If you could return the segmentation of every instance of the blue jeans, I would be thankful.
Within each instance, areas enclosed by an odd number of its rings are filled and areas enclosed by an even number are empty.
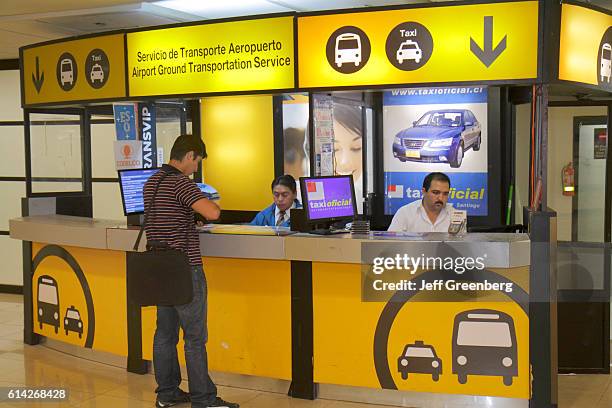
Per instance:
[[[169,401],[173,399],[181,382],[181,375],[177,353],[179,326],[184,330],[184,347],[188,378],[189,389],[193,407],[204,406],[208,403],[214,401],[217,395],[217,390],[209,375],[206,347],[207,337],[207,285],[202,266],[193,266],[193,287],[194,293],[192,301],[188,304],[177,306],[157,306],[157,325],[154,338],[153,349],[153,358],[155,377],[158,386],[156,391],[158,399],[162,401]]]

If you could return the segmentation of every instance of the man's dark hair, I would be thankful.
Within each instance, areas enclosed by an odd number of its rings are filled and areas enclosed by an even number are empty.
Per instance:
[[[273,190],[277,185],[281,185],[286,187],[290,189],[293,193],[297,193],[296,182],[294,178],[294,177],[288,174],[285,174],[274,179],[271,185],[271,189]]]
[[[450,189],[451,184],[450,179],[445,173],[439,172],[433,172],[428,174],[425,178],[423,182],[423,187],[425,191],[429,191],[431,184],[434,180],[448,183]]]
[[[170,155],[170,159],[173,160],[181,161],[185,156],[188,152],[193,151],[196,157],[199,156],[203,159],[207,158],[206,148],[204,143],[201,138],[190,134],[185,134],[179,136],[175,141],[172,147]]]

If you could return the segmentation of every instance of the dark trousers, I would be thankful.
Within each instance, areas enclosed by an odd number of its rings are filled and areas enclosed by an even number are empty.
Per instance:
[[[160,401],[169,401],[173,399],[181,382],[181,375],[177,353],[179,326],[184,330],[184,347],[189,387],[193,407],[205,406],[210,402],[214,401],[217,395],[217,390],[208,373],[208,364],[206,347],[207,337],[207,288],[206,279],[201,266],[193,266],[193,287],[194,293],[192,301],[188,304],[177,306],[157,306],[157,325],[154,338],[153,351],[153,360],[156,381],[158,385],[156,392]]]

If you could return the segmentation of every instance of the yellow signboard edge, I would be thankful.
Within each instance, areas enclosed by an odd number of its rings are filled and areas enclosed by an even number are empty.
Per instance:
[[[543,75],[542,50],[540,46],[542,41],[542,8],[539,0],[499,0],[501,1],[465,3],[458,4],[452,3],[441,3],[421,4],[417,3],[409,4],[372,7],[348,8],[343,9],[316,11],[297,14],[295,20],[295,45],[294,49],[297,55],[299,40],[298,27],[299,19],[303,18],[344,14],[364,13],[375,12],[404,10],[423,9],[447,7],[459,7],[463,6],[512,3],[523,2],[532,2],[537,4],[538,8],[538,33],[536,77],[510,80],[494,80],[451,82],[406,83],[396,84],[374,85],[337,86],[321,87],[299,87],[299,74],[296,72],[296,91],[328,91],[331,89],[344,90],[383,89],[413,87],[450,86],[477,85],[486,85],[486,86],[503,84],[508,85],[531,85],[542,81]],[[296,56],[296,70],[299,70],[299,62]],[[564,4],[567,3],[571,4],[573,0],[566,0]],[[559,58],[557,54],[557,66],[559,63]]]

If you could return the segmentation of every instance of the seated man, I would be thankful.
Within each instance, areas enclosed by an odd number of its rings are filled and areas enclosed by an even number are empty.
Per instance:
[[[290,227],[290,212],[291,208],[302,208],[300,201],[296,198],[297,194],[296,183],[295,179],[290,175],[284,175],[278,177],[273,181],[271,186],[274,200],[274,203],[257,214],[255,218],[251,221],[250,225],[269,226],[275,226]]]
[[[438,172],[434,172],[427,175],[423,181],[422,192],[422,200],[418,200],[403,206],[396,213],[387,231],[420,232],[447,232],[450,224],[453,208],[451,204],[447,204],[448,197],[450,190],[450,179],[446,174]]]

